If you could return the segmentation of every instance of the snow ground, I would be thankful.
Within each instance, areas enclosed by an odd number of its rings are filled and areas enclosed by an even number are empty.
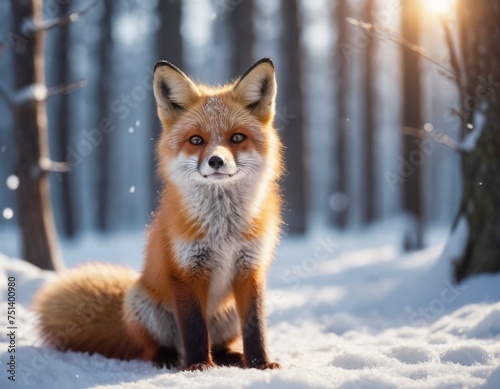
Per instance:
[[[303,239],[290,237],[283,241],[269,275],[268,306],[268,340],[271,357],[283,365],[280,371],[261,371],[232,368],[219,368],[204,372],[181,372],[177,370],[159,370],[144,362],[124,362],[76,353],[62,353],[42,347],[36,334],[35,317],[30,308],[32,294],[43,282],[54,277],[52,273],[39,270],[25,262],[0,255],[0,286],[4,306],[7,276],[15,276],[17,281],[17,371],[15,383],[8,381],[6,369],[8,340],[5,307],[0,318],[0,388],[138,388],[159,387],[188,388],[350,388],[354,389],[401,388],[500,388],[500,275],[482,275],[456,287],[450,281],[451,266],[446,259],[452,248],[459,248],[461,242],[452,240],[446,255],[442,255],[444,245],[438,243],[418,253],[402,255],[397,248],[396,237],[378,229],[365,234],[344,236],[322,231]],[[106,239],[89,236],[75,244],[63,245],[67,265],[73,266],[87,259],[100,259],[129,264],[139,269],[143,236],[116,235]]]

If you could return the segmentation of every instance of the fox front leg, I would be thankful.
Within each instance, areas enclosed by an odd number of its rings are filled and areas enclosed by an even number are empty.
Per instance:
[[[264,291],[264,282],[257,273],[253,273],[237,276],[233,288],[237,308],[240,318],[242,329],[242,334],[244,354],[244,361],[245,367],[261,369],[276,369],[281,367],[278,363],[269,361],[266,349],[265,330],[264,303],[263,293]]]
[[[192,371],[199,370],[204,370],[215,366],[210,353],[208,329],[204,315],[204,303],[200,297],[203,294],[197,293],[197,288],[193,288],[193,286],[176,280],[173,284],[175,287],[175,300],[178,324],[180,329],[183,341],[185,353],[184,370]]]

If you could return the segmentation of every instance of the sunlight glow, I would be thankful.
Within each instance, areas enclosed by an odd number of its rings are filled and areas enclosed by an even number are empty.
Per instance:
[[[450,11],[454,2],[454,0],[423,0],[424,6],[431,12],[437,13],[440,14],[445,14]]]

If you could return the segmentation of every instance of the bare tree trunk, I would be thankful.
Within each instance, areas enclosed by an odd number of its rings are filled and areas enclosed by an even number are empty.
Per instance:
[[[284,103],[283,107],[277,107],[277,115],[276,124],[278,128],[282,129],[282,135],[285,146],[285,156],[287,175],[284,180],[284,193],[286,204],[285,220],[289,232],[302,233],[306,231],[307,214],[306,199],[306,177],[304,155],[305,140],[304,131],[304,106],[302,86],[303,82],[302,69],[302,52],[300,46],[300,25],[297,0],[283,2],[281,6],[283,23],[282,44],[282,60],[284,73],[280,90]]]
[[[159,60],[163,59],[168,61],[180,68],[183,68],[183,45],[181,32],[182,12],[182,1],[178,0],[171,0],[169,1],[159,1],[158,6],[158,12],[161,19],[161,23],[157,33],[156,46],[156,53]]]
[[[183,44],[181,32],[182,12],[182,0],[173,0],[167,1],[163,0],[158,2],[158,12],[160,19],[160,26],[157,32],[156,41],[156,60],[167,60],[182,69],[184,68],[183,51]],[[151,172],[151,210],[157,209],[158,195],[161,189],[161,183],[156,171],[156,157],[155,148],[156,142],[151,142],[151,158],[150,162]],[[156,120],[151,124],[151,138],[157,139],[161,130],[160,121]],[[151,93],[151,104],[153,108],[153,117],[157,118],[156,109],[156,104]]]
[[[255,42],[255,36],[253,30],[253,24],[254,0],[244,0],[233,9],[229,14],[231,36],[232,54],[231,72],[233,76],[242,75],[254,61],[253,53],[253,49]]]
[[[363,126],[364,132],[362,141],[364,148],[364,167],[363,171],[364,179],[365,204],[364,211],[364,221],[368,223],[373,222],[376,217],[376,210],[377,198],[375,181],[377,162],[375,156],[376,125],[374,107],[376,99],[376,95],[374,75],[375,45],[375,40],[371,36],[367,46],[363,51],[364,55],[363,63],[364,63],[363,85],[364,109]],[[369,23],[373,22],[374,4],[374,0],[365,0],[364,11],[363,9],[364,21]]]
[[[53,134],[57,140],[57,153],[54,157],[58,160],[64,160],[67,152],[66,148],[70,143],[70,132],[72,127],[70,106],[68,97],[60,95],[59,100],[57,125]],[[60,187],[61,201],[60,205],[61,209],[62,230],[67,237],[74,237],[76,233],[76,225],[74,217],[75,213],[72,192],[72,177],[71,173],[67,173],[61,176]],[[69,58],[70,46],[70,23],[60,27],[57,38],[56,52],[58,70],[56,74],[56,85],[69,85],[71,81],[70,78],[70,62]],[[60,13],[60,18],[69,14],[69,2],[64,2],[59,5]]]
[[[422,171],[419,160],[422,156],[422,151],[415,139],[408,136],[403,136],[403,158],[411,164],[413,173],[406,177],[403,186],[403,210],[409,215],[415,227],[410,230],[405,238],[405,245],[407,249],[419,249],[423,247],[423,233],[424,215],[422,203],[423,199],[421,184],[422,176]],[[420,62],[420,55],[411,50],[403,49],[402,53],[403,77],[403,110],[402,125],[414,128],[422,128],[421,107]],[[420,12],[421,4],[417,1],[402,1],[402,37],[416,45],[419,45],[420,19]]]
[[[34,99],[20,103],[15,109],[15,171],[20,181],[20,185],[17,191],[18,215],[22,240],[22,255],[24,259],[44,269],[53,270],[58,269],[61,265],[61,259],[57,244],[57,240],[50,200],[48,172],[41,167],[41,162],[49,161],[49,152],[47,122],[45,99],[42,95],[38,98],[33,91]],[[44,32],[37,32],[31,37],[26,37],[25,45],[17,49],[14,55],[15,85],[17,91],[28,90],[36,86],[42,90],[45,86],[44,40],[45,36]],[[41,22],[43,17],[42,10],[42,0],[13,0],[11,4],[12,8],[14,33],[18,36],[26,36],[23,27],[27,21]]]
[[[491,0],[474,3],[463,0],[458,0],[459,23],[458,49],[456,52],[449,38],[450,51],[457,78],[457,85],[462,106],[458,113],[462,121],[462,140],[466,145],[462,159],[462,200],[453,228],[454,230],[460,221],[464,219],[467,225],[468,233],[465,249],[461,256],[455,260],[454,278],[458,283],[473,274],[500,272],[500,82],[500,45],[498,39],[500,32],[500,0]],[[479,131],[480,135],[475,144],[466,139]]]
[[[112,28],[113,14],[113,0],[105,0],[102,2],[104,9],[101,25],[101,34],[99,46],[100,74],[100,80],[98,88],[98,120],[110,117],[112,74],[112,67],[113,63],[112,59],[113,51]],[[113,204],[110,200],[110,190],[111,184],[110,179],[112,144],[112,134],[105,134],[98,149],[98,159],[99,163],[98,170],[97,203],[97,228],[102,232],[108,231],[110,227],[110,208]]]
[[[345,228],[348,223],[349,200],[348,195],[347,168],[347,157],[346,153],[348,144],[347,140],[348,114],[347,106],[348,100],[348,61],[347,54],[345,50],[348,40],[348,34],[347,25],[345,19],[348,15],[348,5],[347,0],[337,0],[334,12],[334,22],[337,28],[337,39],[335,55],[334,59],[337,64],[335,79],[335,92],[336,96],[335,117],[335,124],[336,136],[335,143],[333,148],[337,173],[336,178],[333,182],[332,192],[330,200],[331,216],[331,220],[333,224],[340,228]]]

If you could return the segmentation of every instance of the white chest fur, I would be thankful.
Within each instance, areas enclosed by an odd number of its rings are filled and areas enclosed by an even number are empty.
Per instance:
[[[210,281],[208,313],[214,314],[221,300],[225,298],[231,289],[234,278],[238,273],[257,268],[266,264],[270,261],[274,244],[274,236],[250,240],[243,236],[248,232],[253,215],[248,211],[251,200],[253,190],[247,187],[232,185],[228,187],[212,185],[193,188],[190,212],[207,232],[203,239],[195,241],[188,241],[178,240],[173,243],[177,259],[182,267],[194,270],[209,270],[211,275]]]

